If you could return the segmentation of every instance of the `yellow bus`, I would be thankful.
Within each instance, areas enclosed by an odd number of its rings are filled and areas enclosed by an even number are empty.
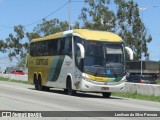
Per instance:
[[[40,90],[44,90],[50,88],[60,88],[65,90],[68,95],[74,95],[77,91],[90,92],[102,93],[103,97],[110,97],[112,92],[119,92],[123,91],[126,79],[125,74],[125,49],[129,53],[130,59],[133,59],[133,54],[132,50],[128,47],[126,47],[122,38],[115,34],[109,32],[88,30],[89,29],[75,29],[72,30],[61,32],[55,34],[40,38],[32,40],[30,44],[30,54],[28,58],[28,79],[29,83],[35,85],[35,89]]]

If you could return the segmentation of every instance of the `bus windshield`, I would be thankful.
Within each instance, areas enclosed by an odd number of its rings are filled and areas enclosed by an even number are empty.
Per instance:
[[[116,77],[117,75],[125,73],[124,72],[124,55],[123,44],[121,43],[110,43],[100,42],[90,41],[86,41],[84,47],[85,45],[85,51],[84,68],[84,72],[95,75],[96,76],[112,76]]]

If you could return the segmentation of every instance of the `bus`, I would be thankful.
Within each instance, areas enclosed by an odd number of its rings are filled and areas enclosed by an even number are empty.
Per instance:
[[[30,53],[28,59],[28,79],[29,83],[34,85],[36,90],[45,90],[51,88],[58,88],[63,89],[69,95],[75,95],[76,91],[85,92],[102,93],[103,97],[108,98],[112,92],[123,92],[126,79],[125,74],[125,50],[129,55],[130,60],[134,59],[133,58],[133,51],[128,47],[126,47],[124,42],[121,37],[111,32],[97,31],[85,29],[73,29],[75,30],[70,30],[53,34],[45,37],[34,39],[30,42]]]

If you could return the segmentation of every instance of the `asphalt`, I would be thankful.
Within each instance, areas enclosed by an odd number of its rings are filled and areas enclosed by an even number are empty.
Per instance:
[[[107,120],[105,119],[114,120],[123,120],[128,119],[126,120],[134,119],[132,120],[144,119],[144,116],[143,118],[137,117],[98,117],[100,116],[94,117],[63,117],[62,116],[68,112],[65,111],[78,111],[77,114],[84,114],[83,110],[84,111],[115,111],[119,112],[124,111],[156,111],[160,111],[160,103],[158,102],[154,102],[142,100],[137,100],[131,99],[112,96],[109,99],[103,98],[101,94],[78,93],[76,96],[69,96],[64,93],[63,90],[57,89],[52,89],[48,92],[42,91],[38,91],[34,90],[34,86],[32,85],[15,83],[7,82],[0,81],[0,110],[3,111],[63,111],[59,117],[52,117],[34,118],[30,118],[28,119],[35,120],[35,119],[40,120],[53,120],[51,119],[62,120],[73,120],[77,119],[90,120],[94,119],[99,120]],[[4,118],[1,117],[0,119],[7,120],[17,119],[21,120],[22,118]],[[145,120],[150,120],[151,118],[149,118],[145,117]],[[153,119],[157,120],[160,118],[152,118]],[[29,118],[23,118],[23,119],[27,119]],[[81,111],[83,112],[78,112]]]

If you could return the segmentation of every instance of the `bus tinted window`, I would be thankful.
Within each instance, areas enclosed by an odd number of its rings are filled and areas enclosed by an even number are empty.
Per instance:
[[[50,40],[42,41],[31,43],[30,50],[30,55],[33,56],[46,56],[61,55],[67,55],[71,56],[72,54],[72,41],[71,37],[66,37],[68,38],[64,37],[66,38],[58,39]]]
[[[57,49],[58,39],[54,40],[52,40],[48,41],[48,56],[57,55],[58,53],[57,54]]]
[[[65,41],[64,54],[66,55],[70,55],[68,56],[72,57],[72,37],[67,37]]]
[[[58,55],[64,55],[64,51],[65,41],[66,38],[62,38],[61,40],[60,38],[60,49],[59,53],[61,53]]]
[[[35,48],[34,43],[31,43],[30,46],[30,55],[33,56],[34,56],[34,52],[35,54],[34,50],[35,50],[34,46]]]

